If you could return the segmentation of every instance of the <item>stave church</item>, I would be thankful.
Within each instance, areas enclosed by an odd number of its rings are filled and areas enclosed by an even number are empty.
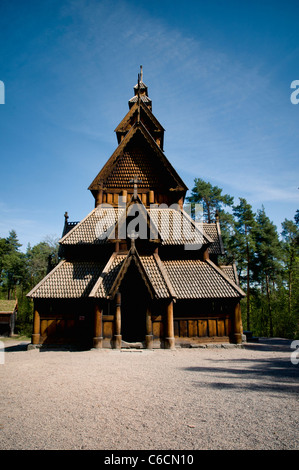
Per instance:
[[[164,129],[153,113],[147,87],[143,81],[143,72],[141,66],[133,96],[129,101],[128,112],[116,128],[117,147],[88,188],[95,201],[93,209],[79,222],[70,222],[66,212],[59,251],[60,262],[26,295],[34,300],[34,312],[32,342],[33,347],[64,344],[86,349],[97,348],[154,348],[199,347],[209,343],[242,343],[242,329],[240,301],[245,295],[240,287],[235,266],[221,266],[217,260],[224,252],[218,217],[212,224],[195,221],[186,210],[184,203],[187,187],[164,154]]]

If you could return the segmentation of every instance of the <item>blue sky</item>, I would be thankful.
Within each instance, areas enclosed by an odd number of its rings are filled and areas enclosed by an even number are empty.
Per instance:
[[[236,197],[245,197],[255,211],[264,205],[267,214],[281,232],[281,223],[285,218],[293,219],[298,204],[299,105],[291,104],[291,81],[299,79],[299,1],[286,1],[178,0],[0,0],[0,80],[5,84],[5,104],[0,105],[0,149],[1,167],[0,204],[0,237],[6,237],[11,229],[15,229],[24,250],[29,242],[32,246],[47,237],[60,237],[64,221],[63,212],[68,211],[71,220],[80,220],[94,208],[94,200],[87,188],[117,146],[114,130],[126,113],[141,64],[152,101],[154,113],[165,129],[165,154],[190,189],[196,176],[223,188],[223,192]]]

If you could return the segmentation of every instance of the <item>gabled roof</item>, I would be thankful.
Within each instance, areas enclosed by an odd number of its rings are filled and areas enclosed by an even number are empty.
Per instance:
[[[173,181],[173,185],[179,187],[183,191],[187,191],[187,187],[165,156],[163,152],[145,127],[141,122],[136,122],[125,136],[109,159],[88,188],[90,190],[98,190],[100,182],[104,182],[116,166],[120,157],[124,154],[126,148],[130,141],[138,135],[149,145],[157,159],[157,160],[166,170]],[[134,176],[129,174],[128,179]]]
[[[102,298],[113,298],[123,279],[131,263],[135,263],[152,296],[156,298],[168,298],[175,295],[165,272],[163,272],[163,267],[160,259],[158,255],[140,256],[135,249],[131,249],[127,255],[114,253],[105,267],[97,282],[94,286],[90,294],[90,297]]]
[[[145,256],[140,256],[135,249],[131,249],[128,254],[113,253],[108,263],[85,261],[62,261],[38,284],[26,296],[33,298],[44,298],[61,299],[94,297],[95,298],[113,298],[120,287],[131,263],[135,264],[153,298],[202,299],[232,298],[239,299],[246,295],[241,288],[221,269],[211,261],[189,260],[178,259],[174,260],[161,260],[157,254]]]
[[[137,195],[136,199],[133,195],[131,199],[127,204],[125,209],[119,217],[116,223],[114,232],[116,240],[127,239],[127,237],[131,238],[131,234],[127,232],[128,228],[127,224],[128,218],[133,217],[136,223],[135,225],[139,224],[139,237],[142,238],[157,242],[162,242],[162,238],[157,228],[151,219],[149,212],[144,205],[140,199],[138,195]],[[136,208],[138,212],[138,216],[136,218]],[[144,236],[140,237],[140,234]]]
[[[116,126],[115,132],[121,132],[125,130],[127,130],[127,126],[129,126],[132,118],[134,114],[138,112],[138,106],[137,100],[122,120],[117,127]],[[152,123],[157,130],[162,131],[166,131],[148,107],[141,101],[140,104],[140,110],[145,113],[145,114]],[[142,114],[141,116],[141,121],[142,119]]]
[[[140,100],[144,103],[148,103],[146,104],[151,105],[152,101],[151,100],[147,95],[144,94],[140,96]],[[138,101],[138,96],[136,95],[129,100],[129,106],[131,106]]]
[[[189,245],[199,249],[204,245],[212,244],[213,240],[207,234],[200,230],[198,225],[193,221],[185,211],[178,209],[163,207],[152,208],[146,209],[138,197],[138,206],[144,216],[152,241],[160,242],[164,245]],[[110,206],[101,205],[94,209],[80,222],[71,229],[60,241],[60,245],[84,245],[105,244],[109,240],[113,241],[127,238],[126,230],[121,230],[122,224],[126,222],[127,213],[125,208],[114,208]],[[127,207],[130,207],[130,202]]]

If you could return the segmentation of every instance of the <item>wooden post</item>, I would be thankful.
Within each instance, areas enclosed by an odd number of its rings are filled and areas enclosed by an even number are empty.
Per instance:
[[[119,291],[116,295],[116,302],[115,321],[115,328],[114,343],[115,349],[121,349],[121,343],[122,339],[121,332],[121,294]]]
[[[95,305],[94,316],[94,330],[93,347],[96,348],[102,348],[103,337],[102,320],[102,307],[100,307],[97,301]]]
[[[122,203],[125,204],[127,203],[127,190],[123,190],[122,193]]]
[[[148,305],[146,312],[146,338],[145,336],[146,349],[152,349],[153,347],[153,341],[152,324],[151,311]]]
[[[167,305],[166,316],[166,327],[165,348],[167,349],[175,349],[174,327],[173,318],[173,300],[170,300]]]
[[[95,203],[95,207],[96,207],[101,204],[102,204],[103,200],[103,189],[100,189],[97,193]]]
[[[150,190],[149,195],[149,204],[153,204],[154,202],[154,191],[152,190]]]
[[[40,343],[40,315],[37,308],[36,303],[34,306],[34,314],[33,325],[32,344],[35,345],[36,345]]]
[[[234,310],[233,327],[234,335],[233,337],[234,343],[238,344],[242,343],[242,337],[241,324],[242,326],[241,319],[241,310],[240,303],[237,303],[235,306]]]

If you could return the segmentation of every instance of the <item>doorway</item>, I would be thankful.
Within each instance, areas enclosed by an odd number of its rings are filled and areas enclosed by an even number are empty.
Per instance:
[[[149,300],[149,293],[138,269],[134,263],[131,263],[121,285],[121,328],[122,340],[129,343],[144,342],[146,333],[146,311]]]

